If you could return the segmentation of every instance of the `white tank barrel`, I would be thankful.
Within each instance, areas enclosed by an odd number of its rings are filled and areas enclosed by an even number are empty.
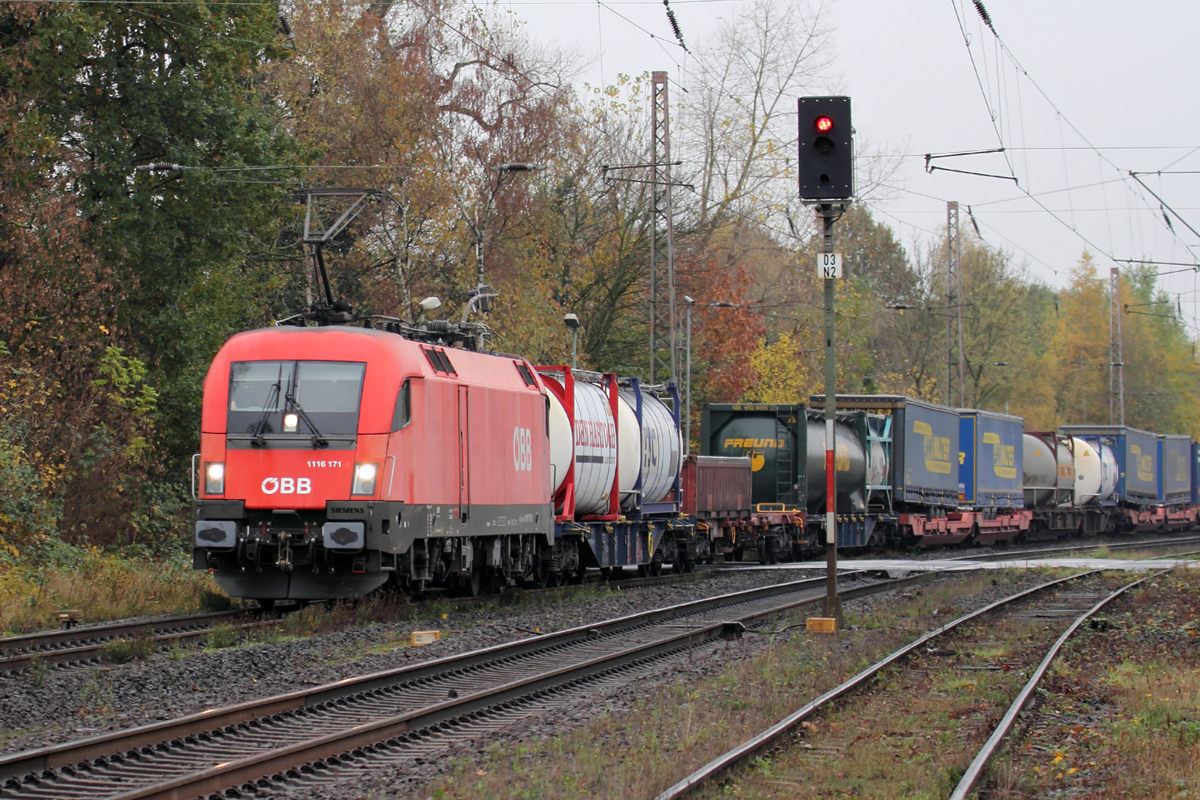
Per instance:
[[[599,386],[576,379],[574,383],[574,457],[576,496],[576,513],[581,514],[596,514],[608,511],[617,465],[618,444],[616,427],[606,394]]]
[[[642,423],[640,431],[640,467],[642,503],[655,503],[664,500],[673,489],[675,478],[679,471],[682,451],[680,435],[671,411],[656,396],[643,392],[641,396],[642,408]],[[633,412],[638,399],[632,391],[623,391],[621,395],[622,405],[628,407],[631,418],[636,419]],[[632,506],[636,501],[636,497],[630,495],[623,505]],[[622,479],[622,492],[627,490]],[[625,416],[622,411],[622,429]],[[622,459],[626,456],[622,446]],[[624,477],[624,463],[621,473]]]
[[[1077,437],[1073,437],[1075,476],[1075,503],[1080,506],[1098,503],[1102,485],[1102,468],[1100,456],[1094,447],[1086,441]]]
[[[574,455],[574,447],[570,421],[565,409],[554,392],[549,390],[545,393],[549,399],[549,418],[548,425],[553,488],[552,493],[557,493],[562,486],[568,474]]]
[[[1024,503],[1026,508],[1035,508],[1056,505],[1058,466],[1056,448],[1052,437],[1043,438],[1026,433],[1023,437],[1023,469]]]
[[[633,494],[641,468],[641,431],[631,399],[621,392],[618,405],[618,483],[622,507],[628,509],[636,505],[636,495]]]
[[[1102,474],[1099,501],[1104,502],[1110,501],[1115,497],[1119,475],[1119,467],[1113,450],[1107,445],[1101,444],[1100,449],[1101,466]]]

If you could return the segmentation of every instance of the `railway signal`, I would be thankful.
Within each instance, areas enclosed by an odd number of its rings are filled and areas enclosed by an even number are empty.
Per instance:
[[[845,96],[801,97],[798,104],[799,192],[801,200],[827,201],[848,199],[854,195],[853,177],[851,107],[850,98]]]
[[[835,334],[835,281],[842,276],[840,256],[834,250],[833,224],[845,211],[853,196],[853,164],[851,112],[850,98],[845,96],[799,97],[798,104],[798,171],[800,200],[816,206],[816,213],[822,224],[823,248],[818,258],[825,289],[825,335],[826,507],[827,590],[824,613],[836,629],[841,624],[842,613],[836,585],[837,555],[835,436],[836,403],[834,338]]]

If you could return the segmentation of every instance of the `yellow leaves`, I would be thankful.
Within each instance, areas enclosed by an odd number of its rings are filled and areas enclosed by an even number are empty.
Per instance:
[[[751,366],[755,375],[754,385],[746,399],[759,402],[778,403],[801,402],[808,396],[812,388],[808,366],[801,358],[797,346],[790,333],[782,333],[774,344],[763,345],[751,355]]]
[[[1064,752],[1056,750],[1054,758],[1052,764],[1056,765],[1062,762],[1065,758]]]

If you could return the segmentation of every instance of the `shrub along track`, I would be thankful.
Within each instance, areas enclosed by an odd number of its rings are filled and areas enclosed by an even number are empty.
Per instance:
[[[707,795],[726,790],[712,785],[723,776],[743,798],[831,794],[966,798],[1066,638],[1102,607],[1147,578],[1127,583],[1114,592],[1095,570],[1056,581],[1011,596],[962,617],[900,649],[800,709],[752,739],[712,761],[657,796],[659,800],[673,800],[693,793]],[[798,730],[800,742],[756,763],[756,767],[725,776],[725,772],[767,751]],[[868,694],[834,703],[884,673],[886,680]],[[1007,697],[1018,696],[998,724],[994,723]],[[982,742],[984,746],[969,767],[966,761]],[[1030,599],[1047,593],[1051,598],[1031,605]],[[1021,679],[1032,670],[1034,676],[1021,688]],[[1054,645],[1046,641],[1062,631]]]
[[[623,681],[657,661],[687,657],[696,647],[739,634],[743,625],[753,625],[821,599],[824,591],[824,578],[771,586],[670,607],[326,686],[195,715],[191,717],[0,759],[1,797],[190,797],[250,784],[268,777],[333,780],[371,760],[418,759],[428,754],[431,739],[474,737],[515,714],[527,715],[555,695],[602,680]],[[845,592],[847,597],[891,589],[897,582],[869,582]]]

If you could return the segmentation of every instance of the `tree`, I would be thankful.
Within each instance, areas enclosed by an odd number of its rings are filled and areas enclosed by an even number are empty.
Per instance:
[[[258,239],[273,223],[272,207],[283,191],[279,185],[245,182],[246,173],[218,171],[294,163],[299,152],[278,124],[278,106],[262,93],[257,70],[287,52],[269,6],[194,4],[146,6],[46,3],[25,14],[7,3],[1,27],[8,31],[4,58],[0,60],[0,82],[23,101],[22,118],[37,118],[63,148],[60,168],[70,171],[65,187],[77,198],[80,215],[90,224],[87,243],[126,288],[117,312],[138,354],[152,365],[152,381],[162,390],[161,437],[179,463],[193,448],[195,421],[198,417],[199,382],[193,364],[215,345],[209,338],[197,344],[193,327],[184,322],[198,310],[181,304],[194,285],[215,270],[243,267],[259,248]],[[180,172],[138,173],[136,168],[163,162],[182,165]]]

